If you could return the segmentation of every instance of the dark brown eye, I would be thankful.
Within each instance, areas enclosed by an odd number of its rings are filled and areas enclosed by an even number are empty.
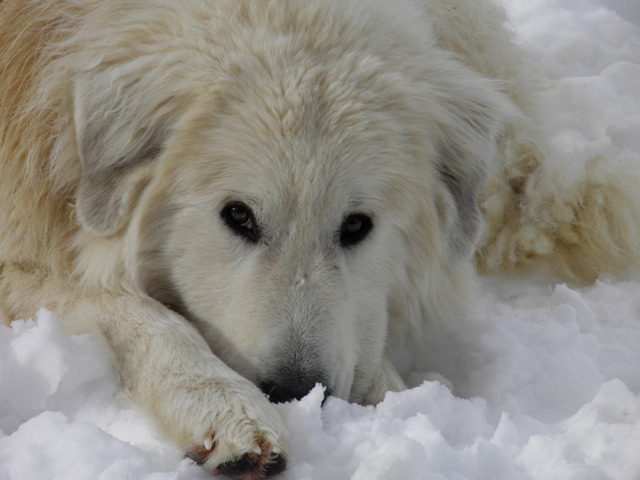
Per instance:
[[[349,217],[344,223],[344,227],[345,233],[350,234],[356,234],[363,229],[363,219],[359,216],[354,215]]]
[[[230,208],[230,216],[233,221],[237,224],[245,228],[249,228],[249,229],[253,227],[251,216],[249,210],[241,206],[234,206]]]
[[[240,202],[233,202],[226,205],[221,212],[221,216],[225,223],[234,233],[238,234],[250,242],[255,244],[259,239],[259,232],[254,215],[250,208],[246,205]]]
[[[343,247],[350,247],[362,241],[369,233],[372,229],[373,225],[371,218],[365,214],[359,213],[355,213],[347,216],[343,221],[340,231],[340,245]]]

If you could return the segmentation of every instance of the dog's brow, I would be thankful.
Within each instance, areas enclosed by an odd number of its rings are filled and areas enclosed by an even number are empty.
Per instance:
[[[368,212],[373,212],[380,208],[392,204],[388,201],[383,198],[379,197],[360,195],[348,202],[347,211],[355,211],[362,210]]]
[[[222,189],[219,191],[226,193],[228,198],[239,199],[247,200],[250,204],[256,205],[260,203],[258,197],[252,193],[244,191],[241,191],[233,189]]]

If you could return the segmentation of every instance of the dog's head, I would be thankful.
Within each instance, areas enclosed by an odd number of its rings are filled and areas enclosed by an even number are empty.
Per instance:
[[[337,36],[334,49],[296,41],[273,47],[264,42],[233,53],[209,71],[181,52],[165,53],[163,61],[103,67],[77,75],[75,89],[76,134],[83,172],[77,194],[77,212],[83,227],[94,235],[122,240],[134,251],[134,262],[117,267],[130,272],[142,290],[195,323],[217,356],[280,401],[302,396],[318,381],[340,398],[365,401],[379,374],[390,319],[420,323],[428,316],[454,307],[457,293],[448,275],[470,259],[481,221],[475,201],[508,107],[505,100],[484,80],[432,47],[407,47],[407,52],[370,52],[360,41],[342,44]]]

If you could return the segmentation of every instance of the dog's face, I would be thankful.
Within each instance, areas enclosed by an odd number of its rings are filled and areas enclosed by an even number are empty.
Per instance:
[[[419,168],[428,173],[433,167],[420,164],[401,137],[399,121],[390,111],[375,112],[374,105],[338,106],[323,94],[311,94],[315,79],[277,96],[263,81],[248,88],[251,94],[231,95],[223,107],[192,112],[167,146],[157,182],[148,188],[156,193],[148,199],[142,227],[145,236],[161,236],[163,244],[142,264],[148,278],[146,290],[196,323],[215,353],[231,367],[260,386],[276,401],[304,396],[318,381],[336,396],[357,401],[364,397],[379,369],[386,338],[389,299],[406,261],[406,235],[426,236],[424,244],[434,243],[427,251],[435,251],[445,223],[437,215],[434,199],[441,185],[428,179],[436,176],[416,173]],[[418,186],[420,195],[428,199],[418,221]],[[352,101],[361,102],[358,92],[351,92]]]
[[[200,152],[188,152],[187,162],[172,170],[177,177],[167,203],[171,216],[159,215],[168,226],[163,235],[166,241],[156,261],[168,267],[161,275],[169,278],[172,285],[161,288],[172,293],[164,302],[176,304],[177,310],[196,323],[213,349],[229,366],[262,387],[274,399],[305,395],[317,381],[341,398],[361,398],[378,366],[385,340],[387,299],[393,276],[395,246],[402,242],[390,210],[381,200],[381,193],[366,187],[365,182],[378,179],[381,173],[373,164],[368,172],[360,173],[334,152],[316,151],[303,141],[289,138],[282,143],[299,147],[285,151],[254,143],[250,139],[268,140],[255,130],[241,136],[247,139],[244,145],[228,145],[226,160],[205,152],[220,152],[227,140],[195,142]],[[194,159],[198,169],[187,166]],[[157,285],[158,273],[152,277]]]
[[[77,197],[78,216],[85,227],[98,235],[125,238],[135,251],[134,279],[146,293],[193,321],[218,357],[279,401],[301,397],[317,382],[325,384],[334,395],[357,402],[365,398],[380,369],[390,315],[420,322],[428,311],[422,304],[433,292],[449,268],[468,259],[477,235],[479,219],[475,201],[488,155],[492,155],[503,109],[500,97],[478,78],[440,58],[446,68],[434,68],[433,77],[405,78],[374,62],[350,58],[323,66],[292,63],[286,59],[272,69],[254,58],[241,56],[225,78],[217,80],[214,89],[168,79],[164,95],[148,85],[162,85],[159,73],[129,84],[123,96],[111,76],[87,75],[79,79],[76,88],[76,130],[83,173]],[[130,124],[143,122],[132,131]]]

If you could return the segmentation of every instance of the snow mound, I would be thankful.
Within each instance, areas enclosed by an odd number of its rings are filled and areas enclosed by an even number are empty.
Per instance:
[[[390,393],[377,407],[363,407],[330,397],[321,409],[323,391],[319,385],[301,401],[277,406],[291,434],[293,449],[284,479],[332,480],[346,478],[366,480],[405,479],[597,479],[634,480],[640,476],[640,394],[640,294],[640,282],[601,282],[593,287],[577,290],[561,285],[553,287],[527,280],[486,280],[482,317],[452,326],[441,336],[446,340],[435,353],[425,354],[423,362],[437,365],[437,375],[426,370],[410,373],[410,379],[436,377],[402,393]],[[0,329],[0,478],[13,480],[134,478],[152,480],[209,478],[207,474],[189,460],[157,430],[147,414],[117,391],[107,350],[100,338],[65,334],[54,314],[41,310],[36,321],[19,321]]]

